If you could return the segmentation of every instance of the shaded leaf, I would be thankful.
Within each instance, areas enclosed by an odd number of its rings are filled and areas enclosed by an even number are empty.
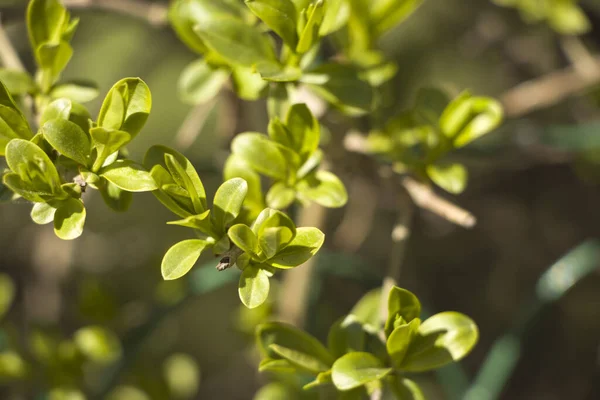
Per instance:
[[[334,208],[343,207],[347,201],[347,192],[344,185],[337,176],[330,172],[321,170],[307,176],[297,184],[297,190],[302,196],[319,204],[325,207]]]
[[[417,335],[417,331],[420,325],[420,320],[416,318],[409,323],[401,325],[395,328],[389,336],[386,343],[387,351],[393,363],[399,367],[402,363],[405,356],[413,339]]]
[[[380,380],[393,370],[390,368],[385,368],[382,362],[370,353],[362,352],[353,352],[345,355],[336,360],[332,367],[332,380],[337,389],[344,391],[356,388],[364,385],[373,381]]]
[[[54,215],[54,230],[56,235],[63,240],[70,240],[78,238],[83,232],[86,216],[86,211],[82,201],[74,198],[69,198],[58,205]]]
[[[228,229],[227,234],[231,241],[238,247],[245,252],[253,255],[257,253],[258,249],[258,240],[256,236],[252,230],[247,226],[243,224],[237,224]]]
[[[0,68],[0,80],[5,86],[8,91],[11,95],[16,96],[25,94],[33,92],[37,89],[34,81],[28,73],[23,71],[3,68]]]
[[[231,145],[232,152],[244,160],[255,170],[259,173],[279,179],[286,179],[288,171],[288,163],[284,156],[280,145],[271,141],[265,136],[259,133],[240,133],[234,138]]]
[[[421,305],[419,299],[411,292],[405,289],[394,286],[390,291],[388,299],[388,315],[385,326],[386,337],[390,335],[394,328],[394,323],[398,317],[402,317],[406,324],[417,318],[419,318],[421,310]]]
[[[259,18],[270,28],[281,37],[290,48],[295,48],[298,40],[298,36],[296,31],[297,17],[297,12],[295,6],[291,0],[245,0],[246,4],[255,15]]]
[[[183,102],[190,104],[201,104],[210,100],[216,96],[228,79],[230,74],[227,70],[211,66],[203,59],[199,59],[186,66],[181,75],[178,82],[178,88],[179,94]]]
[[[87,166],[89,163],[89,156],[91,152],[91,144],[88,135],[76,124],[70,121],[63,119],[53,119],[46,122],[41,129],[45,139],[58,151],[63,155],[75,161],[80,164]]]

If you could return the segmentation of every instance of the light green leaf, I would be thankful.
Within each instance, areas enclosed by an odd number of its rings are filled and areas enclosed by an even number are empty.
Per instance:
[[[344,391],[353,389],[364,385],[373,381],[380,380],[393,370],[390,368],[385,368],[382,362],[372,354],[364,352],[351,352],[336,360],[332,368],[332,380],[337,389]]]
[[[267,371],[272,372],[295,373],[296,369],[288,360],[284,359],[270,359],[268,358],[261,361],[258,368],[258,371],[261,372]]]
[[[266,273],[263,269],[250,265],[243,270],[240,277],[238,290],[240,299],[245,306],[251,309],[258,307],[265,302],[268,296],[270,286],[269,283],[269,279]]]
[[[99,182],[98,187],[103,199],[108,206],[113,210],[119,212],[123,212],[127,210],[131,204],[133,197],[132,193],[121,189],[117,186],[111,182],[105,179],[101,179]]]
[[[36,49],[42,44],[46,42],[57,42],[61,37],[65,26],[69,19],[69,14],[59,0],[33,0],[29,2],[27,10],[27,27],[32,49]]]
[[[296,229],[294,238],[284,249],[277,252],[278,253],[267,262],[274,267],[284,269],[292,268],[302,264],[307,261],[316,254],[323,244],[325,236],[319,229],[312,227],[301,227]]]
[[[122,351],[121,345],[118,337],[112,331],[100,326],[87,326],[76,331],[74,335],[74,341],[77,347],[86,357],[95,362],[102,364],[106,364],[111,363],[117,360],[121,357]]]
[[[296,31],[297,17],[297,12],[295,6],[291,0],[245,0],[246,4],[255,15],[259,18],[270,28],[281,37],[288,46],[293,49],[297,46],[298,36]]]
[[[426,170],[427,174],[432,181],[439,186],[450,193],[455,194],[459,194],[463,192],[466,187],[468,176],[468,172],[464,166],[460,164],[440,165],[442,164],[435,165],[433,164],[428,166]]]
[[[72,240],[78,238],[83,232],[86,215],[86,211],[82,201],[79,199],[69,198],[59,204],[54,215],[54,230],[56,235],[63,240]]]
[[[150,113],[152,102],[150,90],[144,81],[139,78],[126,78],[115,83],[106,96],[103,102],[98,118],[98,126],[108,129],[113,129],[127,131],[133,138],[138,134],[144,125]]]
[[[90,81],[74,80],[54,86],[49,93],[52,98],[66,98],[81,103],[85,103],[91,101],[97,97],[99,93],[97,85],[93,82]]]
[[[26,119],[15,103],[6,86],[0,81],[0,138],[18,138],[29,139],[33,136],[28,123]],[[0,155],[4,155],[4,148],[0,146]]]
[[[401,325],[395,328],[389,336],[386,343],[387,351],[393,363],[398,367],[401,365],[404,358],[413,339],[417,335],[417,331],[420,325],[420,319],[416,318],[409,323]]]
[[[58,79],[71,58],[73,53],[73,49],[69,43],[63,40],[61,40],[55,43],[47,42],[40,45],[35,51],[36,57],[40,66],[40,84],[41,88],[44,92],[48,92],[51,87]]]
[[[231,145],[232,153],[246,161],[256,172],[278,179],[286,179],[288,172],[288,160],[285,159],[284,154],[280,145],[269,140],[265,135],[258,133],[240,133],[234,138]]]
[[[170,225],[176,225],[196,229],[210,236],[217,236],[217,233],[214,232],[212,226],[210,219],[210,210],[206,210],[206,211],[200,214],[194,215],[189,216],[181,220],[166,222]]]
[[[241,178],[232,178],[221,185],[214,196],[211,218],[216,229],[223,233],[225,233],[229,224],[238,216],[241,210],[243,202],[247,193],[248,187],[246,181]]]
[[[318,374],[314,380],[308,383],[303,386],[303,390],[308,390],[319,387],[320,386],[328,386],[332,384],[331,371],[332,370],[327,370],[329,371],[322,372]]]
[[[65,98],[61,98],[53,101],[45,107],[42,113],[40,120],[40,125],[43,125],[47,122],[54,119],[58,119],[69,120],[71,112],[72,104],[70,100]]]
[[[276,142],[286,147],[293,148],[294,138],[292,137],[290,132],[283,122],[279,118],[278,116],[275,116],[270,119],[268,126],[268,134],[271,139]]]
[[[266,258],[270,258],[274,256],[289,243],[294,237],[294,231],[287,227],[276,226],[278,227],[269,227],[262,229],[258,239],[259,239],[259,245]]]
[[[201,104],[207,102],[216,96],[228,79],[230,74],[226,69],[214,67],[206,63],[205,59],[199,59],[186,66],[181,75],[178,82],[178,92],[183,102],[190,104]]]
[[[243,21],[227,17],[208,18],[201,24],[194,27],[194,31],[198,34],[207,46],[226,60],[231,63],[250,67],[261,62],[266,62],[268,61],[277,62],[273,47],[267,36],[263,35],[258,29],[249,25]]]
[[[238,247],[245,252],[254,255],[258,252],[258,240],[251,228],[243,224],[237,224],[228,229],[227,234],[231,241]]]
[[[328,334],[328,348],[335,357],[340,357],[347,353],[352,352],[363,351],[365,346],[366,336],[361,323],[354,315],[348,315],[341,318],[332,325]]]
[[[137,192],[152,191],[159,188],[150,173],[145,170],[144,167],[130,160],[117,160],[117,161],[104,168],[99,171],[99,175],[105,178],[121,189],[131,192]]]
[[[242,99],[251,101],[259,99],[267,92],[268,82],[261,77],[260,73],[253,69],[255,68],[239,66],[233,66],[232,71],[232,80],[235,92]]]
[[[269,347],[274,353],[287,360],[293,365],[303,370],[313,373],[320,373],[329,370],[330,366],[326,363],[322,362],[319,358],[313,356],[302,352],[275,344],[271,344]]]
[[[3,68],[0,68],[0,80],[6,87],[6,88],[11,95],[16,96],[34,92],[36,90],[36,86],[32,78],[28,73],[23,71]]]
[[[43,225],[52,222],[54,219],[54,215],[56,211],[56,208],[47,203],[35,203],[33,207],[30,215],[33,221],[37,224]]]
[[[16,289],[14,284],[12,280],[8,275],[4,273],[0,273],[0,319],[4,316],[9,309],[13,301],[15,295]]]
[[[280,227],[286,227],[292,231],[295,236],[296,229],[295,225],[288,215],[282,212],[274,209],[267,208],[262,210],[252,225],[252,229],[255,234],[259,237],[261,236],[263,231],[267,228]]]
[[[334,358],[324,346],[314,337],[288,324],[280,322],[268,322],[258,326],[256,330],[256,335],[257,345],[263,357],[276,360],[283,358],[275,352],[271,346],[273,344],[303,353],[315,358],[325,365],[330,366],[333,364]]]
[[[7,144],[5,159],[10,169],[17,174],[21,181],[33,191],[37,191],[44,194],[57,195],[63,194],[60,178],[54,165],[46,154],[40,147],[29,141],[21,139],[13,139]],[[9,178],[10,182],[14,182],[14,178]],[[5,180],[8,186],[12,188]]]
[[[299,35],[299,39],[296,50],[300,54],[308,52],[317,42],[319,38],[319,30],[324,17],[324,2],[321,0],[317,0],[317,1],[308,6],[306,14],[306,23]]]
[[[100,127],[95,127],[90,130],[90,135],[92,139],[93,147],[97,150],[97,155],[92,167],[92,171],[97,171],[104,166],[108,158],[132,140],[131,134],[125,131],[108,129]]]
[[[257,64],[257,68],[260,75],[264,80],[272,82],[293,82],[298,80],[302,75],[302,71],[300,68],[293,66],[283,66],[278,63],[267,62]]]
[[[394,328],[394,323],[398,317],[402,317],[406,324],[419,317],[421,310],[421,305],[419,300],[411,291],[394,286],[389,293],[388,302],[388,315],[385,326],[386,337],[390,335]]]
[[[161,271],[163,279],[168,280],[172,280],[180,278],[189,272],[207,246],[208,244],[206,241],[198,239],[188,239],[180,242],[172,246],[166,253],[163,258],[161,266]]]
[[[41,130],[46,140],[61,154],[85,166],[89,165],[89,156],[91,152],[91,144],[87,134],[76,124],[67,120],[61,119],[55,119],[47,121],[43,126]]]
[[[365,330],[371,333],[378,333],[381,325],[380,320],[381,294],[381,288],[377,288],[368,292],[364,295],[361,298],[354,306],[351,310],[349,314],[353,316],[364,326]]]
[[[347,201],[347,192],[344,185],[337,176],[330,172],[320,170],[313,174],[308,175],[298,183],[296,187],[298,192],[301,196],[313,201],[325,207],[334,208],[343,207]]]
[[[372,15],[373,23],[375,27],[375,31],[378,36],[382,34],[391,28],[405,20],[411,14],[423,3],[423,0],[380,0],[375,2],[375,6],[372,10]]]
[[[350,3],[346,0],[327,0],[325,3],[325,11],[323,20],[319,30],[319,35],[324,36],[328,35],[342,28],[347,22],[350,16],[351,10]]]
[[[466,315],[456,312],[442,312],[431,317],[424,321],[418,329],[418,335],[414,338],[402,363],[401,369],[412,372],[420,372],[438,368],[452,362],[458,361],[466,356],[478,341],[478,329],[475,323]]]
[[[187,192],[178,185],[176,185],[170,173],[161,165],[156,165],[151,169],[150,173],[160,189],[152,192],[157,199],[170,210],[177,215],[184,218],[196,214],[196,212]],[[177,193],[176,193],[171,189],[175,189]]]
[[[282,182],[277,182],[270,188],[266,196],[266,200],[268,207],[281,210],[287,208],[294,201],[296,197],[296,193],[294,189],[288,186]]]
[[[244,210],[247,214],[248,221],[253,221],[260,212],[264,209],[265,205],[263,198],[260,175],[254,171],[252,169],[244,160],[237,156],[230,155],[225,163],[224,172],[224,179],[227,180],[237,177],[244,179],[247,183],[248,189],[243,205]]]
[[[198,6],[197,2],[186,0],[175,0],[170,5],[168,14],[169,20],[178,37],[191,49],[197,53],[202,54],[208,50],[200,37],[194,32],[193,27],[199,22],[195,17],[195,9],[202,12],[202,8]]]
[[[426,400],[426,399],[419,386],[413,381],[409,379],[396,376],[389,376],[387,380],[392,391],[397,399],[402,400]]]
[[[553,1],[549,7],[548,23],[553,29],[562,34],[569,35],[575,35],[582,34],[589,31],[591,28],[591,23],[583,9],[573,1]]]
[[[318,147],[320,139],[320,125],[316,119],[305,104],[294,104],[289,109],[286,118],[285,124],[289,134],[291,148],[295,150],[301,157],[301,163],[304,163],[313,153]]]

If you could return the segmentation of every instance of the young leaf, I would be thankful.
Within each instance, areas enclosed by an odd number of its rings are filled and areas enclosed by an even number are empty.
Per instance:
[[[226,69],[214,67],[206,63],[205,59],[199,59],[186,66],[181,75],[178,82],[178,92],[183,102],[190,104],[201,104],[210,100],[216,96],[228,79],[230,74]]]
[[[194,30],[201,38],[208,47],[230,63],[250,67],[261,62],[277,62],[273,47],[267,36],[263,35],[258,29],[247,24],[246,22],[228,17],[220,17],[208,18],[201,24],[195,26]]]
[[[139,78],[126,78],[115,83],[106,96],[103,102],[98,118],[98,126],[108,129],[122,130],[128,132],[133,138],[137,135],[144,125],[150,113],[152,101],[150,90],[144,81]]]
[[[14,96],[17,96],[33,92],[37,89],[34,81],[28,73],[23,71],[3,68],[0,68],[0,80],[6,87],[9,93]]]
[[[92,166],[92,171],[96,172],[105,165],[106,160],[112,155],[132,140],[132,136],[128,132],[119,130],[111,130],[100,127],[96,127],[91,129],[90,130],[90,135],[92,139],[93,146],[97,151],[97,155]]]
[[[132,193],[121,189],[117,186],[111,182],[105,179],[101,179],[97,186],[101,194],[103,199],[108,206],[113,210],[118,212],[122,212],[126,211],[129,207],[133,199]]]
[[[297,45],[298,37],[296,30],[297,18],[297,12],[295,6],[291,0],[245,0],[246,4],[255,15],[259,18],[270,28],[281,37],[290,48],[294,49]]]
[[[69,18],[69,14],[59,0],[30,0],[27,10],[27,26],[32,49],[36,49],[45,42],[55,42],[60,40],[65,24]]]
[[[296,196],[296,191],[282,182],[277,182],[270,188],[266,196],[266,200],[268,207],[281,210],[287,208],[295,200]]]
[[[258,307],[266,301],[269,291],[269,279],[266,273],[263,269],[250,265],[243,270],[240,277],[238,290],[240,299],[245,306],[251,309]]]
[[[12,97],[4,84],[0,81],[0,137],[9,138],[17,138],[30,139],[32,135],[28,122],[15,103]],[[4,148],[0,148],[0,155],[4,155]]]
[[[270,349],[275,353],[289,362],[296,367],[308,372],[316,374],[330,370],[330,365],[309,354],[304,353],[300,351],[275,344],[271,344]]]
[[[76,124],[67,120],[58,118],[47,121],[43,126],[41,130],[46,140],[58,151],[63,155],[73,160],[82,165],[87,166],[89,163],[89,156],[91,152],[91,145],[87,134]]]
[[[350,16],[351,10],[350,4],[345,0],[327,0],[325,3],[325,8],[324,17],[319,30],[319,36],[325,36],[338,30],[346,24]]]
[[[121,189],[130,192],[137,192],[152,191],[159,188],[150,173],[145,170],[142,166],[130,160],[119,160],[98,171],[99,175],[105,178]]]
[[[194,265],[208,244],[206,241],[198,239],[188,239],[180,242],[172,246],[166,253],[163,258],[161,266],[161,271],[163,279],[168,280],[172,280],[177,279],[187,274]]]
[[[97,85],[93,82],[87,81],[70,81],[54,86],[51,90],[49,94],[52,98],[67,98],[79,103],[85,103],[91,101],[97,97],[99,93]]]
[[[380,318],[381,288],[377,288],[368,292],[364,295],[361,298],[350,311],[349,315],[354,316],[363,326],[365,330],[371,333],[378,333],[381,325]]]
[[[253,169],[262,174],[278,179],[286,179],[288,171],[288,160],[286,160],[279,144],[271,141],[265,136],[259,133],[243,133],[237,135],[233,140],[231,146],[233,154],[241,158],[249,164]]]
[[[21,139],[12,139],[6,147],[6,161],[10,169],[17,174],[23,182],[27,184],[33,189],[42,193],[55,194],[57,195],[62,193],[61,187],[61,181],[55,166],[43,150],[32,142]]]
[[[54,215],[54,230],[56,235],[63,240],[70,240],[78,238],[82,234],[86,216],[86,211],[81,199],[69,198],[59,204]]]
[[[223,183],[218,189],[215,195],[213,203],[211,218],[216,229],[224,233],[226,232],[227,227],[240,213],[244,199],[247,193],[248,187],[246,181],[241,178],[233,178]]]
[[[302,54],[307,52],[316,44],[319,37],[319,29],[324,17],[324,13],[323,0],[318,0],[310,5],[307,10],[307,21],[299,35],[299,40],[296,49],[297,52]]]
[[[272,344],[295,350],[314,357],[324,364],[330,366],[333,364],[334,358],[324,346],[314,337],[288,324],[279,322],[269,322],[257,326],[256,333],[257,345],[262,354],[265,358],[276,359],[281,359],[281,356],[276,353],[271,347]]]
[[[274,267],[284,269],[292,268],[302,264],[315,255],[322,245],[324,241],[324,235],[319,229],[312,227],[301,227],[296,229],[295,236],[291,242],[282,250],[277,252],[278,253],[267,262]]]
[[[300,195],[325,207],[334,208],[343,207],[347,201],[347,192],[344,185],[337,176],[330,172],[321,170],[313,174],[309,174],[297,184],[297,190]]]
[[[328,348],[335,357],[340,357],[347,353],[352,352],[363,351],[365,346],[366,336],[361,323],[352,315],[348,315],[341,318],[332,325],[328,334]]]
[[[327,370],[329,371],[319,373],[314,380],[308,383],[303,386],[303,390],[309,390],[313,388],[316,388],[320,386],[328,386],[332,384],[331,371],[332,370]]]
[[[422,4],[423,0],[383,0],[381,1],[375,2],[375,6],[372,11],[372,16],[374,23],[376,34],[380,35],[404,20]]]
[[[432,165],[427,166],[426,171],[430,179],[439,186],[450,193],[455,194],[459,194],[464,191],[467,183],[468,173],[465,167],[461,164],[439,165]]]
[[[40,125],[43,125],[47,122],[54,119],[59,119],[68,120],[70,116],[71,112],[72,104],[70,100],[65,98],[61,98],[53,101],[45,107],[42,113],[40,120]]]
[[[408,400],[427,400],[418,385],[413,381],[409,379],[396,376],[390,376],[386,379],[392,391],[397,399]]]
[[[30,215],[33,221],[37,224],[43,225],[49,223],[53,221],[55,212],[56,212],[56,208],[47,203],[35,203],[33,207]]]
[[[398,316],[402,317],[407,324],[416,318],[419,318],[421,310],[421,304],[417,297],[410,291],[394,286],[389,294],[388,301],[388,315],[385,326],[386,337],[390,335],[394,328],[394,322]]]
[[[225,163],[224,172],[224,179],[227,180],[238,177],[243,179],[247,182],[248,188],[247,194],[243,205],[249,212],[248,219],[253,221],[259,213],[263,210],[265,206],[263,198],[260,175],[255,172],[244,160],[237,156],[230,155]]]
[[[308,158],[318,147],[320,139],[320,127],[318,122],[305,104],[293,104],[289,109],[286,118],[286,127],[289,132],[290,143],[292,148],[300,155],[303,164]]]
[[[289,243],[294,238],[295,230],[293,231],[287,227],[283,226],[277,226],[273,227],[267,227],[262,229],[258,237],[260,247],[265,256],[269,259],[274,256]]]
[[[122,355],[122,350],[120,342],[117,336],[112,332],[100,326],[87,326],[76,331],[74,335],[74,342],[83,355],[93,361],[102,364],[111,363],[117,360]]]
[[[243,251],[252,255],[256,254],[258,250],[258,240],[256,236],[252,230],[247,226],[243,224],[237,224],[229,228],[227,232],[228,236],[233,243]]]
[[[36,58],[40,67],[40,85],[43,92],[48,92],[51,87],[58,79],[60,75],[72,57],[73,50],[70,44],[63,40],[61,40],[55,43],[47,42],[40,45],[35,52]]]
[[[470,318],[463,314],[455,312],[442,312],[431,317],[422,323],[418,330],[418,335],[414,338],[402,363],[401,369],[412,372],[420,372],[438,368],[454,361],[458,361],[466,356],[478,341],[478,329],[476,325]]]
[[[268,87],[268,82],[261,77],[260,73],[255,70],[255,68],[236,65],[232,66],[232,81],[235,92],[241,99],[252,101],[260,98],[266,94]]]
[[[364,385],[373,381],[380,380],[392,371],[392,368],[385,368],[382,362],[372,354],[364,352],[351,352],[336,360],[332,367],[332,380],[337,389],[344,391],[353,389]]]
[[[387,340],[386,345],[387,351],[393,363],[399,367],[401,365],[404,358],[413,339],[417,335],[417,331],[420,325],[420,320],[416,318],[409,323],[399,326],[392,331]]]

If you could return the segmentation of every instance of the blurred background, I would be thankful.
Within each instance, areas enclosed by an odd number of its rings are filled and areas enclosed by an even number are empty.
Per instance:
[[[568,265],[576,269],[587,262],[585,277],[570,280],[574,287],[541,308],[539,279],[556,261],[587,240],[600,236],[600,75],[600,41],[600,1],[580,1],[592,27],[581,36],[561,36],[545,23],[527,23],[514,8],[503,8],[487,0],[428,0],[415,14],[380,40],[384,53],[400,67],[393,83],[399,102],[390,107],[399,110],[411,104],[419,87],[436,86],[500,98],[508,113],[502,127],[453,155],[468,166],[470,178],[467,190],[458,197],[438,193],[471,212],[478,220],[471,230],[457,226],[425,210],[416,209],[399,285],[417,293],[429,313],[451,309],[470,315],[480,327],[481,338],[473,353],[458,365],[416,377],[430,399],[458,399],[477,377],[499,385],[488,392],[471,391],[471,399],[484,399],[491,393],[499,399],[600,399],[600,256],[593,243]],[[56,345],[84,325],[102,325],[119,334],[123,348],[120,361],[104,367],[92,366],[76,373],[93,391],[121,385],[114,399],[250,399],[267,380],[257,372],[251,332],[255,323],[269,315],[269,304],[255,312],[243,311],[236,289],[237,271],[216,272],[216,261],[207,256],[182,281],[162,282],[159,260],[172,244],[189,236],[185,229],[164,224],[173,217],[150,193],[136,194],[130,211],[121,214],[110,211],[95,192],[85,197],[88,213],[85,232],[76,241],[60,241],[49,226],[37,226],[29,220],[30,205],[22,202],[0,206],[0,269],[17,283],[16,299],[1,324],[0,345],[11,338],[37,334],[42,342]],[[72,10],[82,20],[73,41],[74,55],[63,78],[91,78],[98,83],[101,95],[88,105],[95,116],[105,93],[118,79],[139,75],[152,89],[153,108],[146,126],[129,148],[133,159],[141,161],[145,150],[155,143],[179,149],[193,162],[210,194],[218,187],[232,135],[247,130],[266,132],[267,115],[264,101],[246,102],[224,89],[214,102],[194,109],[178,100],[177,82],[182,69],[196,57],[177,38],[171,28],[91,6]],[[380,285],[390,256],[392,230],[397,214],[394,190],[376,173],[366,156],[338,150],[330,165],[346,184],[350,197],[346,208],[326,211],[323,227],[327,238],[316,263],[306,329],[324,341],[330,324],[346,313],[365,292]],[[24,22],[25,0],[0,1],[2,24],[28,70],[34,69]],[[1,399],[38,398],[55,380],[71,382],[65,370],[27,383],[0,381]],[[321,120],[330,132],[330,144],[340,143],[349,129],[360,129],[331,112]],[[483,376],[479,375],[495,342],[508,333],[514,334],[499,350]],[[540,90],[520,84],[555,77]]]

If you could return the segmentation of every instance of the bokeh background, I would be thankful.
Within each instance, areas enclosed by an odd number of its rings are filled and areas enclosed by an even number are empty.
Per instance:
[[[555,261],[588,239],[600,237],[600,76],[596,73],[583,89],[541,108],[507,118],[502,127],[454,155],[468,166],[471,178],[467,190],[457,198],[440,193],[478,217],[474,229],[461,228],[421,208],[415,213],[400,284],[418,295],[430,313],[451,309],[470,315],[480,327],[481,339],[473,353],[457,366],[417,377],[430,399],[458,399],[478,375],[495,341],[510,332],[519,334],[520,347],[504,347],[486,377],[501,384],[497,399],[600,399],[600,259],[592,250],[594,271],[578,281],[564,295],[523,322],[536,298],[536,282]],[[174,354],[189,354],[200,369],[200,384],[191,399],[250,399],[267,380],[257,372],[250,333],[253,323],[264,315],[243,311],[236,292],[237,271],[216,272],[214,259],[204,257],[189,277],[169,283],[161,282],[160,259],[172,244],[187,237],[187,230],[164,224],[173,216],[149,194],[137,194],[128,213],[112,213],[94,192],[85,198],[88,212],[85,233],[71,243],[55,238],[51,226],[37,226],[29,219],[30,205],[22,202],[0,206],[0,269],[18,282],[17,298],[1,327],[24,333],[35,331],[66,338],[82,325],[100,324],[116,331],[124,342],[124,358],[117,367],[85,370],[85,382],[94,389],[109,382],[137,386],[152,399],[169,399],[164,363]],[[506,99],[506,93],[518,84],[560,71],[575,63],[585,71],[600,67],[586,57],[600,52],[600,1],[581,1],[593,28],[578,38],[559,35],[543,23],[527,24],[514,9],[501,8],[487,0],[428,0],[415,14],[380,40],[385,54],[400,65],[394,83],[399,109],[410,104],[420,86],[438,86]],[[244,102],[226,89],[189,122],[198,129],[180,129],[192,109],[177,98],[177,80],[183,68],[196,57],[176,37],[171,29],[118,13],[89,8],[72,12],[82,19],[73,42],[75,53],[63,77],[94,79],[102,95],[88,106],[95,115],[105,92],[121,77],[138,76],[147,81],[153,96],[152,112],[146,126],[129,148],[134,159],[141,160],[146,149],[155,143],[178,148],[194,163],[210,194],[217,188],[232,135],[248,130],[265,131],[267,119],[264,101]],[[330,324],[352,307],[362,294],[380,284],[390,256],[391,231],[398,212],[392,188],[370,171],[365,156],[342,152],[331,164],[350,190],[349,204],[342,210],[327,211],[324,226],[327,238],[317,262],[306,329],[323,340]],[[0,9],[3,25],[29,71],[34,69],[24,23],[25,1],[1,1]],[[0,399],[27,398],[48,383],[13,385],[0,384]],[[333,113],[323,117],[333,143],[339,142],[351,126]],[[516,364],[508,373],[502,367],[513,358]]]

